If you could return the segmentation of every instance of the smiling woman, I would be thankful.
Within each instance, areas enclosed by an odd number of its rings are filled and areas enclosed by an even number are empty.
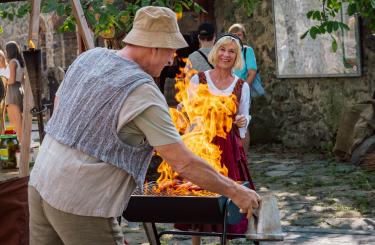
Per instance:
[[[226,50],[230,52],[231,54],[235,55],[234,62],[234,64],[229,68],[234,69],[241,69],[243,65],[242,59],[240,54],[241,54],[242,47],[242,43],[240,39],[230,34],[225,34],[223,35],[218,37],[213,48],[212,49],[208,57],[209,61],[215,66],[217,65],[218,59],[222,56],[218,54],[224,54]]]
[[[242,44],[238,37],[228,34],[226,34],[218,37],[208,57],[209,61],[214,65],[214,69],[198,73],[191,78],[188,90],[188,97],[187,101],[183,101],[183,108],[187,108],[191,109],[199,104],[194,102],[199,95],[200,87],[206,85],[210,94],[214,96],[226,96],[230,98],[230,103],[217,100],[217,103],[226,103],[226,107],[230,107],[230,104],[234,104],[236,108],[231,125],[223,125],[223,130],[226,134],[214,137],[211,143],[215,144],[221,150],[220,161],[221,165],[226,167],[228,171],[228,177],[237,181],[248,181],[251,189],[255,189],[251,176],[247,167],[247,161],[244,149],[242,145],[241,138],[245,137],[247,127],[251,118],[249,114],[249,98],[250,94],[248,84],[243,80],[232,73],[234,68],[241,68],[243,64],[241,54]],[[176,224],[175,227],[182,230],[189,230],[207,232],[214,231],[221,232],[223,228],[217,225]],[[247,231],[248,220],[244,217],[237,225],[228,225],[228,232],[242,234]],[[200,244],[200,237],[193,237],[192,241],[194,245]],[[203,118],[203,121],[210,119],[216,115],[206,115],[207,119]],[[219,105],[213,105],[213,108],[220,107]],[[222,122],[217,122],[217,127]],[[191,115],[191,113],[186,114]]]

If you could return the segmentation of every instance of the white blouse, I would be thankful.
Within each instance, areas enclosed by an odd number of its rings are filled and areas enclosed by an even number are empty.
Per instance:
[[[7,79],[9,79],[10,74],[9,67],[7,66],[4,68],[0,68],[0,76],[2,76],[6,78]]]
[[[237,115],[242,115],[246,116],[247,122],[245,126],[246,127],[239,128],[240,137],[244,139],[247,131],[247,129],[248,125],[251,119],[251,116],[249,115],[250,103],[250,90],[247,82],[245,82],[242,87],[241,99],[239,105]],[[228,96],[231,95],[234,89],[239,78],[238,77],[234,75],[234,79],[231,85],[227,88],[223,90],[216,87],[209,74],[209,71],[205,71],[206,81],[207,79],[208,88],[211,93],[215,95],[224,95]],[[197,74],[190,79],[189,95],[194,94],[193,90],[194,91],[199,83],[199,78]]]

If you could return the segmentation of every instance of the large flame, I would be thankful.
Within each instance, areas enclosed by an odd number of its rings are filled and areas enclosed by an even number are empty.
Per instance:
[[[178,91],[175,99],[180,103],[177,109],[170,108],[170,113],[173,121],[176,127],[182,135],[182,139],[186,146],[195,154],[206,160],[210,165],[223,175],[227,176],[228,172],[227,168],[221,164],[221,152],[218,146],[212,143],[214,137],[221,137],[225,138],[227,133],[231,130],[232,126],[233,118],[236,112],[236,99],[234,95],[229,96],[221,95],[214,95],[209,92],[207,84],[202,84],[189,86],[190,79],[197,71],[190,69],[185,69],[180,68],[182,75],[176,76],[176,87]],[[162,192],[171,195],[208,195],[208,192],[189,182],[184,181],[177,173],[175,173],[165,160],[160,165],[158,169],[160,176],[153,191],[158,193]],[[192,67],[188,62],[187,67]]]

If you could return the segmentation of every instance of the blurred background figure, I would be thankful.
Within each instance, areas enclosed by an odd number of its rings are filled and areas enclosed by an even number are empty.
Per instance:
[[[213,65],[209,62],[207,57],[213,46],[216,34],[215,33],[215,28],[213,24],[205,22],[200,25],[198,29],[198,33],[199,49],[192,53],[188,57],[188,61],[185,67],[185,75],[189,70],[193,69],[198,72],[213,69]]]
[[[245,45],[244,44],[242,51],[242,57],[244,65],[241,69],[235,69],[233,73],[248,83],[250,88],[251,88],[252,85],[257,73],[257,68],[256,59],[253,48],[249,46]],[[243,25],[239,23],[234,23],[228,30],[228,32],[232,34],[237,36],[243,43],[246,36],[246,31]],[[250,132],[248,131],[245,138],[243,140],[244,148],[246,152],[249,149],[250,139]],[[250,98],[250,107],[251,105],[251,96]]]
[[[4,130],[5,108],[3,98],[4,100],[5,94],[6,82],[9,77],[9,68],[6,59],[5,53],[1,50],[0,51],[0,128],[1,134]]]
[[[9,66],[9,78],[7,81],[7,87],[6,91],[5,104],[9,119],[10,123],[15,128],[20,144],[22,141],[22,120],[23,98],[23,88],[22,84],[24,83],[24,70],[25,64],[23,59],[21,55],[20,49],[17,43],[13,41],[11,41],[5,44],[6,55]]]

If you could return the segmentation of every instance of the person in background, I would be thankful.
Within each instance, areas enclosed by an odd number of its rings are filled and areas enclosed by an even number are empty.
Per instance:
[[[139,9],[136,13],[131,31],[124,37],[125,47],[117,51],[101,48],[95,48],[80,55],[69,68],[58,90],[54,112],[45,129],[46,133],[30,176],[28,198],[30,218],[30,245],[66,244],[79,245],[99,244],[103,245],[124,244],[123,234],[116,218],[122,215],[132,194],[137,186],[142,188],[149,163],[154,150],[177,172],[183,177],[202,188],[229,197],[245,213],[250,217],[254,208],[258,207],[260,198],[255,191],[249,189],[222,175],[202,159],[192,153],[184,144],[172,121],[165,98],[155,83],[153,77],[159,77],[164,66],[172,63],[175,50],[188,46],[179,30],[175,12],[165,7],[148,6]]]
[[[242,44],[238,37],[230,34],[225,34],[217,38],[214,46],[209,54],[208,59],[214,66],[214,68],[197,74],[191,78],[189,86],[189,96],[194,96],[194,91],[199,84],[207,84],[210,92],[215,95],[227,95],[225,96],[235,95],[237,107],[237,113],[231,129],[226,138],[218,137],[214,138],[213,143],[219,146],[221,153],[221,163],[227,167],[228,171],[228,177],[236,181],[248,181],[251,189],[255,189],[251,176],[247,167],[247,160],[241,140],[245,136],[249,122],[251,118],[249,114],[250,92],[248,83],[232,73],[233,69],[240,69],[244,63],[241,56]],[[222,226],[218,225],[175,224],[175,228],[182,230],[190,230],[204,232],[222,232]],[[242,234],[247,231],[248,221],[245,216],[238,225],[228,225],[228,232]],[[192,238],[192,245],[200,245],[200,237],[196,236]]]
[[[14,126],[18,137],[19,142],[22,143],[22,120],[23,98],[23,89],[22,85],[24,82],[24,70],[25,64],[23,59],[21,55],[20,49],[17,43],[13,41],[9,41],[5,46],[7,59],[9,64],[9,78],[7,81],[7,87],[5,101],[6,108],[9,118],[10,124]]]
[[[1,49],[0,52],[0,118],[1,116],[0,123],[0,129],[2,133],[5,127],[4,125],[5,113],[5,109],[3,101],[5,95],[6,89],[6,82],[9,77],[9,69],[4,52]]]
[[[188,57],[188,61],[185,67],[185,74],[192,69],[198,72],[213,69],[213,65],[209,62],[207,57],[213,46],[215,38],[215,28],[211,23],[205,22],[198,27],[198,39],[200,48],[192,53]]]
[[[234,70],[234,74],[246,81],[249,85],[249,87],[251,87],[254,80],[257,72],[257,68],[256,59],[253,48],[249,46],[245,45],[243,47],[242,53],[242,57],[244,64],[244,66],[240,69],[236,69]],[[228,32],[239,37],[242,42],[243,42],[246,36],[246,31],[243,25],[243,24],[238,23],[234,23],[228,30]],[[250,141],[250,132],[248,132],[243,140],[245,151],[247,151],[249,147]],[[250,97],[250,107],[251,105],[251,95]]]
[[[1,49],[0,51],[0,77],[8,79],[9,77],[9,69],[5,54],[4,53]]]

